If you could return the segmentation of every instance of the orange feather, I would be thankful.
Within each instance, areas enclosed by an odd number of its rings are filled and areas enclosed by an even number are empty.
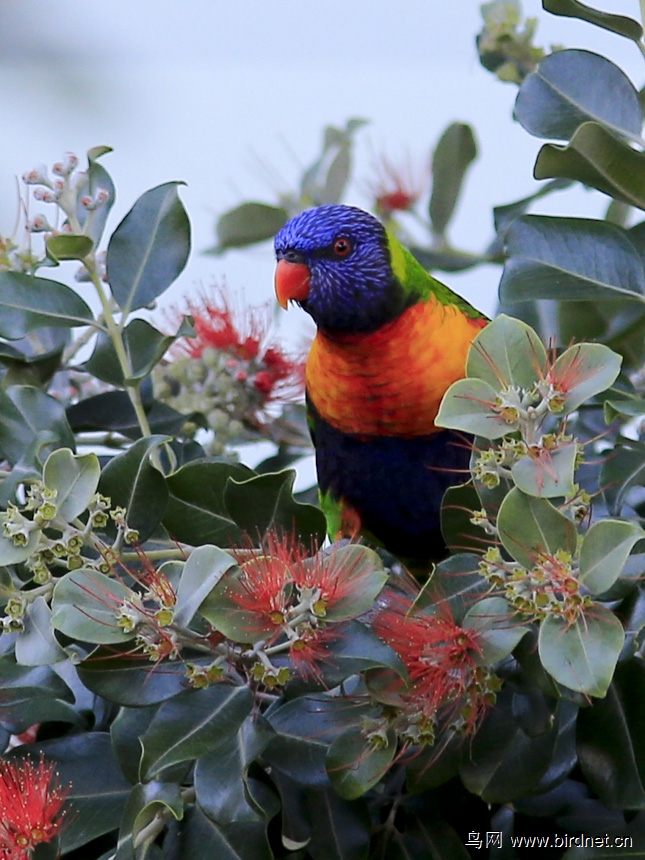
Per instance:
[[[427,301],[412,306],[395,320],[371,334],[331,336],[318,332],[307,360],[306,379],[308,395],[322,418],[341,432],[363,436],[392,436],[407,438],[430,434],[436,431],[434,421],[442,398],[450,384],[464,376],[466,359],[470,343],[488,320],[468,317],[456,306],[441,304],[432,297]]]

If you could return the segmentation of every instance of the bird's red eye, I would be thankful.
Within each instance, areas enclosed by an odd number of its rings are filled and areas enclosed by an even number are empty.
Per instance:
[[[340,237],[335,240],[333,245],[333,249],[334,253],[337,257],[344,257],[348,256],[352,249],[352,246],[348,238]]]

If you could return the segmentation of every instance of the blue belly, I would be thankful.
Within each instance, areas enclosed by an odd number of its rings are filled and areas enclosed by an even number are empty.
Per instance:
[[[332,427],[312,410],[318,480],[321,492],[330,494],[335,499],[342,499],[358,511],[363,525],[390,551],[398,555],[422,559],[440,557],[445,554],[445,546],[440,529],[440,509],[443,495],[447,487],[467,481],[470,450],[463,436],[447,431],[440,431],[428,436],[405,439],[393,437],[371,437],[367,439],[343,433]]]

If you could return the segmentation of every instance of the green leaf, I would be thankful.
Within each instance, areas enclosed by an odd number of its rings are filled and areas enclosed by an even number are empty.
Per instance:
[[[127,652],[125,656],[113,645],[98,649],[79,665],[77,669],[80,679],[87,689],[113,703],[127,707],[141,708],[165,701],[185,691],[186,687],[186,669],[182,663],[165,663],[162,670],[157,671],[146,655],[140,655],[139,659],[133,658],[130,653],[132,646],[131,642],[126,646]]]
[[[4,271],[0,273],[0,336],[12,341],[23,337],[36,329],[44,327],[72,327],[86,325],[94,320],[94,316],[88,305],[71,289],[62,283],[17,272]]]
[[[516,425],[507,421],[493,408],[497,400],[497,391],[488,383],[480,379],[461,379],[451,385],[444,396],[435,421],[436,426],[459,430],[489,439],[497,439],[517,429]]]
[[[113,458],[104,468],[99,485],[99,492],[111,498],[112,506],[123,506],[127,513],[126,518],[129,527],[138,531],[141,543],[149,537],[160,522],[164,512],[168,495],[168,491],[164,475],[150,463],[150,454],[169,437],[156,435],[139,439],[124,453]]]
[[[466,370],[468,377],[472,377],[485,381],[497,392],[502,387],[517,386],[528,389],[532,388],[546,365],[546,350],[541,340],[533,329],[518,319],[502,314],[498,316],[477,335],[468,354]]]
[[[641,25],[631,18],[594,9],[576,0],[542,0],[543,8],[552,14],[580,19],[636,41],[640,39],[643,33]]]
[[[308,790],[306,796],[306,809],[311,826],[311,840],[307,847],[307,854],[315,860],[367,860],[369,854],[371,831],[371,823],[370,813],[367,803],[363,800],[348,802],[341,798],[332,787],[321,790]]]
[[[65,854],[118,827],[131,787],[118,765],[111,747],[109,733],[94,731],[60,738],[18,748],[14,755],[43,753],[48,761],[54,762],[62,786],[70,786],[68,801],[70,813],[65,817],[65,825],[61,831],[61,852]]]
[[[156,187],[146,192],[138,199],[112,235],[108,246],[106,264],[108,281],[114,297],[126,318],[132,310],[150,305],[179,276],[187,261],[190,249],[190,226],[188,218],[177,192],[177,182],[170,182]]]
[[[448,126],[439,139],[432,156],[432,168],[433,182],[429,208],[429,214],[433,230],[438,234],[443,234],[452,217],[461,189],[467,169],[477,156],[477,145],[473,130],[469,124],[454,122]]]
[[[444,493],[441,510],[441,532],[447,547],[454,553],[480,552],[483,546],[487,545],[489,539],[483,529],[471,521],[474,511],[481,510],[481,504],[477,492],[471,483],[451,487]]]
[[[302,208],[340,202],[350,173],[351,163],[351,151],[355,132],[367,123],[363,119],[350,119],[343,128],[326,126],[323,133],[323,146],[321,155],[305,171],[300,182],[300,199],[294,202]]]
[[[567,146],[545,144],[538,153],[534,169],[535,179],[545,179],[555,177],[564,177],[577,180],[627,204],[645,209],[645,181],[642,176],[645,165],[645,153],[635,150],[610,131],[596,123],[589,122],[580,126]]]
[[[284,208],[249,201],[223,214],[218,220],[216,228],[217,244],[215,251],[220,252],[226,249],[244,247],[273,237],[288,220],[290,213]]]
[[[89,236],[68,234],[51,235],[46,241],[46,248],[48,257],[55,261],[74,260],[83,261],[93,249],[94,243]]]
[[[241,824],[266,820],[266,812],[253,797],[248,772],[250,766],[264,750],[273,733],[268,724],[262,717],[253,715],[246,718],[233,738],[229,737],[228,743],[199,758],[195,767],[195,788],[198,802],[202,810],[215,822],[220,825]]]
[[[611,681],[618,658],[624,643],[624,631],[620,622],[612,612],[600,604],[596,604],[571,625],[558,616],[548,615],[540,625],[538,648],[542,664],[557,682],[572,690],[591,696],[604,697]]]
[[[201,858],[217,858],[217,860],[274,860],[266,835],[266,824],[247,823],[242,827],[235,825],[225,827],[217,824],[205,815],[197,805],[187,809],[176,840],[177,852],[176,856],[190,860],[201,860]]]
[[[11,707],[17,704],[22,700],[30,697],[53,700],[53,699],[73,701],[74,697],[69,687],[51,668],[43,666],[39,667],[25,667],[18,665],[9,657],[5,655],[0,662],[0,682],[3,692],[3,706]]]
[[[21,665],[32,666],[51,665],[67,658],[66,654],[54,637],[51,617],[52,613],[49,605],[43,596],[39,596],[28,605],[25,615],[25,630],[17,636],[15,648],[16,661]]]
[[[113,856],[114,860],[134,860],[139,856],[149,857],[148,845],[143,856],[134,850],[140,836],[158,815],[171,816],[178,820],[183,819],[184,805],[179,784],[168,781],[164,782],[153,780],[143,784],[135,785],[132,789],[125,808],[120,827],[116,852]]]
[[[631,551],[637,542],[645,537],[645,531],[634,523],[606,519],[593,523],[583,539],[580,551],[580,579],[593,594],[600,594],[608,590],[620,575]]]
[[[645,400],[641,398],[626,399],[614,399],[606,400],[603,405],[604,407],[605,419],[607,423],[613,422],[616,418],[623,417],[631,418],[638,417],[645,414]]]
[[[499,695],[497,701],[468,747],[468,752],[463,758],[460,774],[464,784],[469,791],[479,795],[487,803],[509,803],[532,793],[539,784],[548,768],[554,753],[559,732],[561,716],[557,711],[550,729],[533,737],[524,732],[512,710],[514,695],[507,686]]]
[[[101,394],[92,396],[73,404],[67,408],[66,413],[72,428],[77,432],[100,430],[119,433],[130,439],[139,439],[142,435],[141,427],[127,391],[108,391]],[[152,432],[172,435],[179,433],[190,416],[183,415],[160,401],[145,399],[144,410]]]
[[[243,530],[235,523],[224,502],[224,491],[230,477],[242,481],[254,474],[251,470],[240,464],[196,460],[188,463],[166,478],[169,495],[167,507],[163,517],[163,525],[176,540],[194,545],[209,543],[228,546],[237,544],[244,539]]]
[[[549,501],[527,495],[517,488],[513,488],[507,495],[499,509],[497,524],[501,541],[504,547],[517,562],[529,569],[533,567],[541,556],[562,550],[573,554],[576,548],[577,532],[574,523],[555,508]]]
[[[645,273],[642,260],[624,230],[607,222],[585,219],[529,215],[520,218],[513,222],[506,235],[506,248],[508,256],[500,284],[500,301],[505,302],[517,302],[545,298],[561,301],[616,301],[626,299],[642,302],[645,291]]]
[[[293,498],[293,486],[296,476],[295,470],[286,470],[278,473],[268,473],[252,477],[243,481],[239,481],[232,477],[228,479],[224,494],[225,505],[236,524],[252,538],[264,534],[271,529],[293,534],[308,544],[312,538],[319,543],[323,542],[326,531],[326,524],[324,516],[320,510],[312,505],[299,503]]]
[[[491,262],[487,253],[482,254],[474,253],[456,248],[443,246],[435,248],[429,248],[412,245],[408,248],[414,256],[423,267],[430,270],[439,270],[447,272],[458,272],[467,270],[486,262]]]
[[[44,466],[43,479],[46,487],[56,492],[57,515],[69,523],[85,511],[92,497],[96,492],[101,472],[98,457],[93,453],[75,456],[69,448],[61,448],[51,453]]]
[[[19,734],[36,723],[56,721],[76,725],[83,722],[71,702],[75,699],[70,689],[49,666],[29,667],[18,665],[8,655],[4,655],[0,663],[0,684],[2,688],[2,719],[4,727],[10,727],[12,733]]]
[[[46,394],[42,389],[31,386],[13,385],[4,391],[0,391],[0,451],[13,465],[22,459],[24,465],[39,465],[40,461],[44,461],[50,453],[61,447],[75,448],[75,440],[67,421],[64,408],[58,400]],[[29,452],[31,457],[25,457]]]
[[[190,325],[183,323],[175,335],[165,335],[144,320],[138,318],[131,321],[123,331],[123,345],[129,360],[131,373],[125,378],[111,338],[107,335],[101,334],[97,339],[92,356],[84,363],[83,368],[97,378],[116,386],[131,385],[145,379],[178,337],[186,336],[193,331]]]
[[[225,748],[230,744],[253,707],[253,695],[247,686],[237,687],[221,684],[203,690],[189,691],[161,705],[141,740],[143,750],[141,762],[142,777],[147,780],[155,776],[169,766],[199,757],[220,748]]]
[[[125,775],[132,784],[136,784],[139,780],[139,761],[141,754],[140,736],[146,731],[157,710],[154,706],[147,707],[121,707],[110,726],[110,735],[115,755]]]
[[[91,569],[80,569],[64,575],[54,587],[51,622],[54,628],[72,638],[85,642],[103,644],[121,643],[134,638],[135,632],[125,633],[123,629],[117,626],[118,611],[124,601],[131,602],[137,597],[134,593],[119,581]]]
[[[511,469],[513,480],[518,488],[528,495],[544,498],[564,497],[569,498],[575,494],[575,468],[577,453],[577,443],[573,441],[569,443],[559,443],[557,448],[549,449],[542,447],[536,450],[532,450],[530,455],[523,456],[512,465]]]
[[[69,341],[69,332],[62,329],[40,329],[37,339],[42,342],[42,346],[47,345],[51,347],[34,354],[28,354],[5,342],[0,342],[0,362],[8,371],[4,379],[5,387],[15,384],[31,385],[46,389],[51,381],[54,375],[60,368],[63,355],[66,346]]]
[[[570,187],[573,182],[562,179],[557,179],[550,182],[542,184],[536,192],[521,199],[505,205],[494,207],[493,214],[495,229],[498,234],[504,234],[512,222],[517,218],[525,214],[532,203],[555,191],[562,190]]]
[[[645,485],[645,445],[630,441],[629,444],[617,445],[603,463],[600,478],[600,484],[604,489],[604,496],[611,515],[619,515],[625,502],[626,497],[631,488]]]
[[[449,557],[438,564],[431,578],[418,595],[415,601],[415,607],[422,609],[429,607],[439,607],[446,602],[451,617],[460,625],[466,613],[476,600],[484,595],[488,590],[488,584],[479,571],[480,556],[468,553],[459,553]]]
[[[614,679],[604,699],[593,703],[592,707],[581,709],[577,726],[577,743],[580,766],[585,778],[591,789],[609,809],[643,809],[645,805],[645,748],[642,727],[642,718],[645,711],[645,668],[641,657],[633,657],[618,665]]]
[[[514,612],[505,599],[500,596],[491,596],[483,599],[474,604],[465,614],[462,625],[467,630],[477,633],[477,642],[482,649],[476,658],[481,665],[490,666],[508,657],[525,634],[529,628],[518,625],[517,619]]]
[[[334,739],[346,730],[359,724],[363,716],[378,714],[373,705],[364,705],[350,702],[345,698],[322,693],[309,696],[303,696],[289,701],[267,714],[267,719],[276,733],[262,756],[268,763],[297,782],[310,786],[324,787],[329,785],[325,764],[327,752]]]
[[[539,64],[537,70],[526,77],[518,93],[514,111],[515,117],[529,133],[539,137],[568,140],[580,125],[592,120],[630,138],[641,135],[642,113],[636,89],[622,70],[605,57],[583,50],[571,49],[557,51],[544,58]]]
[[[346,800],[354,800],[360,797],[377,783],[386,773],[393,760],[397,750],[396,735],[392,729],[388,734],[387,743],[382,746],[376,746],[367,739],[360,727],[353,727],[334,740],[327,754],[326,764],[328,774],[336,792]]]
[[[185,627],[189,625],[194,615],[207,596],[213,589],[227,570],[236,564],[235,558],[217,547],[209,545],[203,545],[194,549],[191,553],[183,568],[177,589],[177,596],[173,619],[175,624]]]

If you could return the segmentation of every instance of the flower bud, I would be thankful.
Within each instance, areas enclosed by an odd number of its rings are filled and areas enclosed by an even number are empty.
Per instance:
[[[29,232],[34,233],[50,232],[54,229],[47,220],[46,216],[42,214],[37,214],[32,220],[27,222],[26,228]]]
[[[45,184],[49,184],[49,180],[46,167],[43,164],[33,169],[24,173],[21,178],[25,184],[36,185]]]
[[[57,199],[57,195],[51,190],[46,188],[38,187],[34,189],[33,195],[36,200],[47,203],[55,203]]]
[[[55,163],[52,168],[52,172],[57,175],[65,177],[70,175],[77,166],[78,164],[78,158],[73,152],[66,152],[61,161]]]

